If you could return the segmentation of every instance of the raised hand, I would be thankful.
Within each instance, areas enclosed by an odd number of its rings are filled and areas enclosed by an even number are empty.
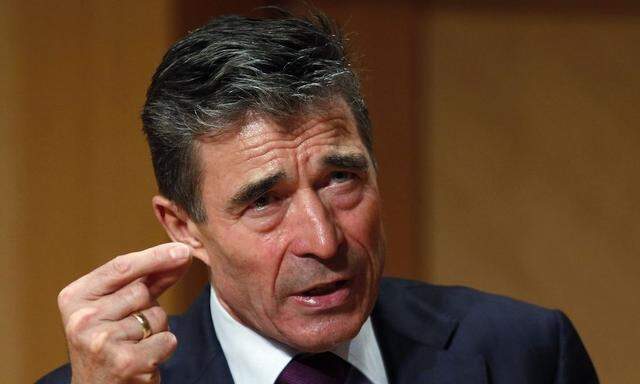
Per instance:
[[[168,330],[166,313],[157,303],[157,297],[177,281],[187,270],[191,260],[191,249],[186,245],[179,243],[168,243],[115,258],[65,287],[58,296],[58,303],[66,333],[72,371],[72,382],[76,384],[93,383],[160,383],[158,365],[170,357],[177,345],[176,337]]]

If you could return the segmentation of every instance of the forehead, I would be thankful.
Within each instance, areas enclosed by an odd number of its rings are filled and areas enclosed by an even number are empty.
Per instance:
[[[225,156],[232,154],[238,154],[238,151],[249,152],[262,146],[261,151],[275,150],[278,142],[289,142],[289,145],[300,145],[309,139],[318,138],[325,138],[324,142],[347,142],[360,141],[356,122],[351,110],[342,98],[334,98],[313,104],[296,115],[285,118],[277,118],[257,113],[250,113],[239,123],[229,128],[225,133],[208,139],[206,138],[200,141],[201,154],[204,160],[204,168],[216,165],[207,163],[208,155]],[[264,145],[273,142],[274,146]]]
[[[204,192],[220,183],[225,186],[231,186],[283,165],[281,163],[294,152],[299,159],[312,161],[315,156],[325,155],[329,152],[361,152],[366,155],[366,150],[359,136],[355,118],[344,101],[338,100],[290,118],[284,119],[277,119],[258,114],[248,115],[241,124],[224,134],[208,140],[203,140],[198,144],[204,182]]]
[[[239,141],[243,144],[270,133],[272,138],[279,134],[284,139],[302,138],[314,134],[317,130],[334,128],[343,130],[343,136],[350,136],[357,133],[357,124],[351,110],[343,98],[335,96],[327,99],[321,99],[302,107],[298,113],[284,117],[276,117],[258,113],[248,113],[240,124],[230,130],[230,138],[221,142],[231,143]]]

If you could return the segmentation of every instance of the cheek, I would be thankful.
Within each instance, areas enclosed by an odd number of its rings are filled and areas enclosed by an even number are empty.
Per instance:
[[[345,237],[361,249],[361,262],[366,264],[366,274],[362,276],[367,279],[362,283],[366,286],[367,291],[367,295],[375,295],[377,283],[382,273],[384,266],[384,235],[382,230],[381,213],[377,194],[373,193],[367,195],[358,206],[348,212],[343,212],[340,218],[342,227],[345,232]]]
[[[381,225],[381,216],[379,204],[379,199],[376,193],[366,193],[358,205],[352,209],[347,211],[343,211],[339,213],[339,218],[345,233],[358,242],[370,252],[374,253],[378,253],[379,244],[382,240]]]
[[[274,284],[277,277],[282,253],[281,241],[277,234],[244,234],[240,235],[229,233],[225,238],[223,249],[220,259],[222,266],[220,270],[228,284],[236,286],[238,290],[244,292],[244,299],[249,300],[254,307],[265,301],[264,297],[272,297]]]

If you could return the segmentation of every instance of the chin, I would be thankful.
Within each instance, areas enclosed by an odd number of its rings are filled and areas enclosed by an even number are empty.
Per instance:
[[[301,327],[293,327],[287,330],[288,335],[285,335],[284,343],[302,352],[316,353],[328,351],[333,349],[340,344],[352,339],[357,335],[365,321],[367,316],[356,315],[351,315],[346,319],[344,315],[340,316],[333,316],[327,319],[321,319],[308,323]]]

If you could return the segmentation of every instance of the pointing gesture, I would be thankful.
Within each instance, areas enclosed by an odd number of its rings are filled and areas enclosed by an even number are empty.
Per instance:
[[[168,359],[175,349],[178,340],[167,330],[167,315],[157,302],[157,297],[180,279],[190,264],[190,247],[180,243],[168,243],[142,251],[118,256],[67,286],[59,294],[58,301],[69,349],[72,371],[73,383],[159,383],[158,365]]]

